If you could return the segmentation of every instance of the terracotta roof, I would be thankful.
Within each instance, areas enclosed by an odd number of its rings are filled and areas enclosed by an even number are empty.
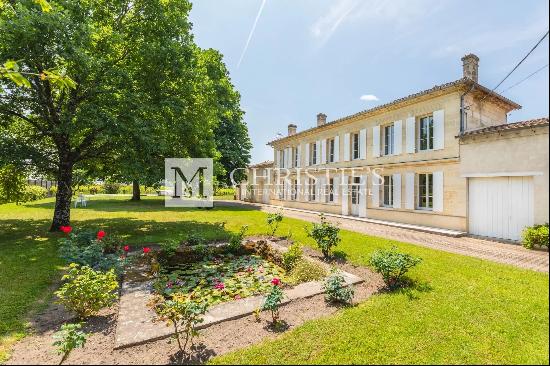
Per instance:
[[[439,91],[443,91],[447,89],[459,86],[464,86],[469,87],[473,85],[476,88],[496,98],[509,105],[514,109],[521,109],[521,105],[520,105],[480,84],[475,82],[468,78],[464,77],[463,78],[450,82],[438,85],[433,87],[392,101],[369,109],[328,122],[322,126],[318,126],[298,132],[291,136],[285,136],[269,142],[268,145],[282,141],[288,138],[293,138],[297,136],[313,130],[319,129],[352,119],[359,116],[366,115],[391,106],[411,100],[415,98],[433,93]]]
[[[272,161],[265,161],[260,163],[249,165],[248,168],[250,168],[262,167],[272,165],[275,163]]]
[[[494,133],[505,131],[517,130],[519,129],[541,127],[549,125],[549,120],[547,116],[546,118],[542,118],[516,122],[487,127],[469,131],[466,131],[461,134],[461,136],[468,136],[481,134]]]

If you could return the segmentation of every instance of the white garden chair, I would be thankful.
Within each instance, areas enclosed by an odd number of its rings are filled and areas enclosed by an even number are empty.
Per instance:
[[[85,195],[83,194],[79,194],[79,195],[75,201],[75,209],[80,203],[81,207],[87,207],[87,200]]]

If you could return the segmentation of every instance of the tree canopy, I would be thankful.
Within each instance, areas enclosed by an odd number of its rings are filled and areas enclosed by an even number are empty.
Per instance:
[[[9,79],[0,78],[0,155],[5,163],[31,166],[37,173],[56,178],[58,185],[52,230],[69,223],[74,169],[79,169],[94,174],[112,174],[126,180],[153,180],[163,171],[163,157],[215,157],[223,167],[248,163],[249,142],[239,105],[239,96],[231,84],[220,54],[212,50],[201,50],[194,42],[188,17],[192,5],[186,0],[113,0],[49,1],[51,11],[43,12],[35,0],[12,1],[0,9],[0,60],[16,60],[20,71],[28,74],[29,86],[21,85]],[[229,138],[216,136],[224,123],[239,135],[241,157],[230,156]],[[46,75],[51,69],[56,74],[68,75],[75,85],[69,85]]]

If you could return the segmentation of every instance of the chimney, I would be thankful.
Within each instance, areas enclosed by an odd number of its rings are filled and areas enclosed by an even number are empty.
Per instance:
[[[470,79],[477,83],[478,81],[478,70],[479,58],[474,54],[469,54],[467,55],[466,55],[461,59],[463,63],[463,77]]]
[[[297,130],[297,126],[294,124],[289,124],[288,127],[288,136],[291,136],[296,134]]]
[[[325,114],[321,113],[320,112],[317,116],[317,127],[321,126],[325,124],[326,124],[326,122],[327,116]]]

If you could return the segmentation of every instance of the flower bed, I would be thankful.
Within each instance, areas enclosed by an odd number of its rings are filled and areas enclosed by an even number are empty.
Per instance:
[[[156,292],[168,298],[177,293],[183,293],[192,299],[212,305],[232,300],[236,300],[269,292],[274,278],[285,283],[285,272],[282,268],[258,255],[252,254],[237,256],[229,253],[216,255],[200,261],[172,266],[162,270],[154,285]]]

